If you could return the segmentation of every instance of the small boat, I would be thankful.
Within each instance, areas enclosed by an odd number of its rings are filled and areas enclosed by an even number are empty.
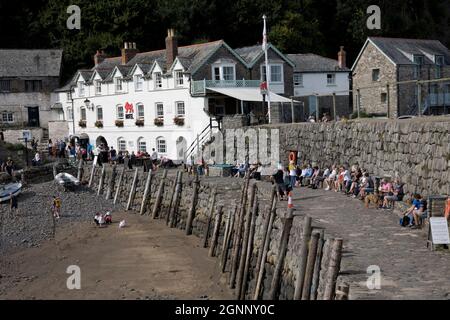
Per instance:
[[[0,186],[0,202],[2,202],[7,201],[11,199],[11,193],[14,197],[15,196],[19,195],[21,191],[22,185],[21,183],[12,183],[2,186]]]
[[[71,175],[67,173],[60,173],[55,176],[55,181],[59,184],[64,187],[74,186],[78,186],[80,183],[80,181],[78,179]]]

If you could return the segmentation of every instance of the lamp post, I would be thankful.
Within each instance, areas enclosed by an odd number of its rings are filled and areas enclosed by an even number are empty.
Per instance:
[[[73,136],[75,136],[75,127],[74,110],[74,101],[72,91],[73,93],[73,88],[75,88],[75,86],[71,85],[69,89],[69,96],[71,100],[72,110],[71,108],[72,118],[73,131],[72,129]]]
[[[90,109],[90,101],[87,97],[84,101],[84,103],[86,107],[86,108]]]

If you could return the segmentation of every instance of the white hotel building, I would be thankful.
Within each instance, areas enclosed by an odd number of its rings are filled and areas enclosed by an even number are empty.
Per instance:
[[[150,153],[152,148],[156,149],[160,156],[166,156],[174,160],[184,160],[186,152],[199,136],[205,137],[216,128],[220,126],[221,116],[245,112],[261,106],[262,97],[259,89],[264,61],[263,52],[260,45],[233,50],[222,40],[178,48],[173,30],[169,30],[166,40],[166,49],[139,53],[135,43],[125,43],[121,56],[109,58],[102,51],[98,51],[94,57],[95,66],[91,69],[78,71],[67,85],[55,91],[54,105],[53,109],[60,115],[54,118],[61,119],[52,123],[49,130],[51,139],[78,137],[82,144],[89,142],[93,145],[104,143],[120,151],[146,151]],[[269,44],[270,83],[274,92],[288,96],[292,95],[292,79],[293,63]],[[289,102],[290,100],[273,93],[272,101],[280,101]]]

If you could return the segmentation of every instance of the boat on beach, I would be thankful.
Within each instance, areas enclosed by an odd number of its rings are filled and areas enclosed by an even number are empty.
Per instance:
[[[2,202],[7,201],[11,199],[11,193],[14,197],[15,196],[19,195],[21,191],[22,185],[21,183],[12,183],[2,186],[0,186],[0,202]]]
[[[78,186],[80,183],[80,181],[78,179],[71,175],[67,173],[60,173],[56,175],[54,179],[60,185],[64,187]]]

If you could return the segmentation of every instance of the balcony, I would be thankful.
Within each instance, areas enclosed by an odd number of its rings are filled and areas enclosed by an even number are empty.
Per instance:
[[[209,88],[259,88],[261,81],[259,80],[247,80],[244,79],[240,80],[208,80],[192,81],[191,86],[191,92],[192,96],[202,96],[206,95],[206,89]]]

